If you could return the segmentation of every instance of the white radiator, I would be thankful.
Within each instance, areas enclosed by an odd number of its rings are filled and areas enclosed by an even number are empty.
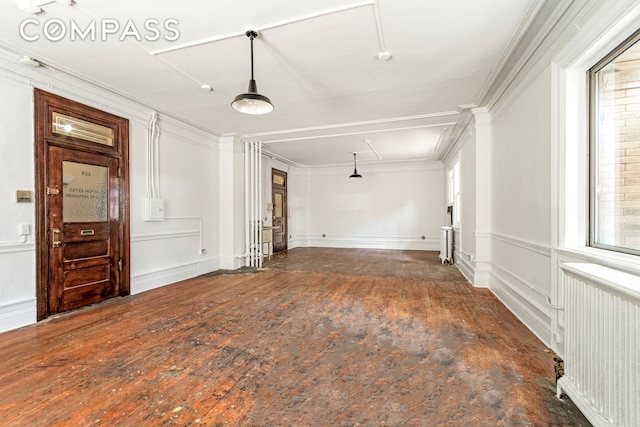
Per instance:
[[[595,426],[640,426],[640,277],[620,272],[594,264],[568,263],[562,265],[565,306],[565,339],[564,376],[558,380],[558,396],[564,391]]]
[[[443,264],[453,264],[453,227],[444,224],[441,228],[441,239],[440,253],[439,258]]]

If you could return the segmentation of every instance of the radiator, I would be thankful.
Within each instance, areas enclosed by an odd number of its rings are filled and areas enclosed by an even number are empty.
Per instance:
[[[453,227],[444,224],[441,228],[441,239],[440,253],[439,257],[442,264],[453,264]]]
[[[564,376],[558,380],[558,397],[564,391],[594,426],[640,426],[640,277],[620,272],[594,264],[567,263],[562,265],[562,284],[564,288],[565,308],[565,339]]]

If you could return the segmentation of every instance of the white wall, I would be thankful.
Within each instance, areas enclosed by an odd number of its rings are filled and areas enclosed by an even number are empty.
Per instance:
[[[492,204],[494,208],[491,215],[492,265],[490,288],[506,304],[546,343],[550,343],[551,311],[543,295],[551,295],[551,169],[551,74],[548,66],[530,85],[501,105],[500,109],[491,114],[492,144]]]
[[[35,219],[34,203],[19,204],[15,202],[15,190],[34,190],[33,125],[32,88],[25,82],[15,80],[13,76],[1,72],[0,77],[0,163],[0,234],[0,331],[36,321],[35,296],[35,254],[32,234],[24,244],[18,233],[18,223],[29,223],[32,231]]]
[[[454,149],[447,156],[447,165],[454,159],[460,159],[462,169],[461,180],[462,205],[459,268],[468,277],[483,277],[481,285],[485,285],[546,344],[562,356],[564,347],[563,291],[558,280],[563,262],[591,262],[640,276],[640,268],[636,257],[586,248],[586,155],[588,138],[585,131],[587,101],[584,93],[586,70],[605,54],[637,29],[637,20],[640,15],[640,2],[633,0],[562,3],[549,16],[551,21],[533,28],[547,30],[550,34],[524,34],[521,38],[533,44],[519,50],[524,56],[515,59],[487,93],[492,95],[485,102],[486,117],[482,118],[482,109],[474,109],[474,116],[483,120],[468,123],[469,129],[482,130],[473,138],[464,131],[454,143]],[[468,181],[475,175],[477,183],[484,180],[484,185],[476,185],[474,207]],[[468,262],[463,253],[472,250],[475,236],[476,263]]]
[[[345,168],[310,168],[307,175],[294,175],[291,188],[292,209],[296,220],[291,231],[298,246],[439,250],[439,228],[443,221],[444,203],[444,184],[442,163],[423,163],[379,166],[359,165],[359,172],[364,176],[360,179],[348,178],[351,172]]]
[[[160,129],[159,189],[165,204],[165,221],[143,221],[144,202],[146,190],[146,131],[144,125],[133,122],[130,130],[131,210],[131,290],[133,294],[218,269],[220,264],[218,199],[219,195],[218,174],[218,147],[212,136],[169,119],[159,120]]]
[[[15,190],[34,190],[33,119],[33,88],[37,87],[129,119],[130,123],[131,227],[131,292],[136,293],[210,271],[218,269],[218,216],[217,137],[170,118],[160,115],[160,180],[161,196],[165,199],[167,220],[160,222],[143,222],[143,201],[146,197],[147,155],[146,128],[152,112],[149,108],[114,95],[60,73],[53,73],[43,68],[33,69],[21,66],[11,54],[0,52],[0,313],[0,332],[36,322],[35,277],[35,250],[33,230],[35,211],[35,203],[19,204],[15,202]],[[19,223],[31,224],[32,233],[24,244],[18,234]],[[201,239],[206,253],[200,254]]]

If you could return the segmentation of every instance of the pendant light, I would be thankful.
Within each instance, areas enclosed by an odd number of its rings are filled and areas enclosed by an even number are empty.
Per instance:
[[[249,37],[251,45],[251,77],[247,92],[236,96],[231,105],[236,110],[242,113],[255,115],[268,113],[272,111],[274,107],[268,97],[262,95],[257,92],[257,86],[254,77],[253,50],[253,41],[258,35],[256,31],[250,30],[246,32],[246,36]]]
[[[355,152],[353,153],[354,159],[354,170],[353,174],[350,175],[349,178],[362,178],[362,174],[361,176],[357,171],[356,164],[356,154]]]

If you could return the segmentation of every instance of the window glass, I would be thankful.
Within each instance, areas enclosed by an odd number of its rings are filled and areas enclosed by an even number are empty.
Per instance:
[[[590,234],[589,242],[591,246],[631,253],[640,254],[640,44],[638,35],[624,43],[589,71],[590,85]]]

